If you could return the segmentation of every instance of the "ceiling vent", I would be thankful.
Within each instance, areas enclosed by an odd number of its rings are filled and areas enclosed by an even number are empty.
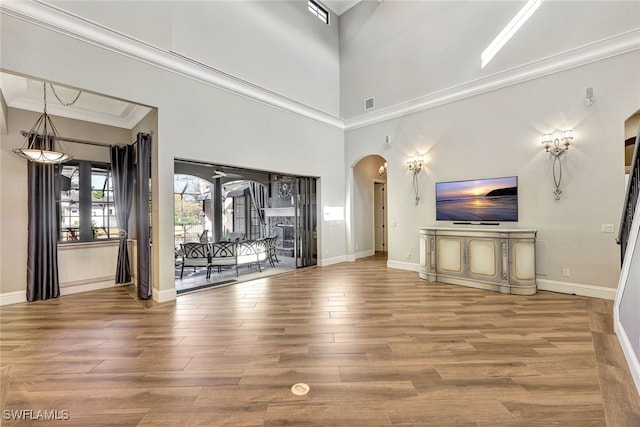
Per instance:
[[[364,110],[370,110],[374,108],[375,104],[374,98],[372,97],[364,100]]]

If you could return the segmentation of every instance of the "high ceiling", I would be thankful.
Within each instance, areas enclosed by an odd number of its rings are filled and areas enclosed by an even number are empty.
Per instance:
[[[73,101],[78,94],[77,90],[58,85],[52,90],[51,86],[47,85],[47,111],[53,115],[128,129],[132,128],[149,112],[150,108],[120,100],[86,92],[82,93],[75,104],[71,106],[65,106],[55,98],[56,93],[65,104]],[[0,89],[8,106],[35,112],[43,112],[43,98],[44,90],[42,81],[0,72]],[[363,0],[327,0],[320,2],[337,15],[341,15]]]
[[[324,5],[337,15],[341,15],[347,11],[362,0],[325,0],[320,2],[320,3]],[[378,0],[381,1],[383,0]]]
[[[618,54],[634,49],[640,27],[639,2],[598,1],[586,2],[548,1],[505,47],[486,69],[480,70],[480,54],[489,42],[518,11],[526,0],[507,2],[441,1],[319,0],[324,5],[340,16],[340,106],[333,111],[333,98],[327,100],[282,79],[277,66],[266,68],[266,72],[246,66],[248,59],[237,55],[228,47],[230,38],[212,48],[209,43],[200,47],[191,37],[180,41],[194,50],[183,54],[225,73],[333,115],[327,120],[334,124],[333,117],[349,120],[374,113],[363,111],[363,100],[375,96],[377,111],[414,102],[419,97],[441,98],[444,91],[470,85],[485,87],[487,76],[505,80],[508,73],[521,75],[531,70],[522,68],[534,64],[547,73],[548,62],[559,64],[557,69],[585,62],[582,58],[592,54],[606,41],[608,50]],[[48,110],[51,114],[129,129],[136,125],[148,112],[150,108],[84,91],[73,106],[63,106],[48,87]],[[43,110],[43,82],[0,72],[0,88],[8,106],[38,112]],[[69,16],[81,16],[88,21],[102,22],[104,16],[104,28],[125,34],[131,23],[107,2],[96,2],[103,6],[88,7],[89,2],[56,2],[57,6],[69,8]],[[130,36],[170,53],[175,40],[167,39],[164,29],[154,33],[155,27],[141,28],[150,33],[148,40],[136,33]],[[78,91],[55,84],[54,88],[63,102],[73,101]],[[168,6],[159,14],[170,22],[176,11]],[[261,64],[283,63],[266,56]],[[243,37],[238,37],[241,46],[252,46],[253,41],[242,45]],[[220,58],[207,56],[219,50]],[[310,93],[309,99],[299,97]],[[324,65],[320,58],[315,64]],[[375,13],[378,8],[385,13]]]

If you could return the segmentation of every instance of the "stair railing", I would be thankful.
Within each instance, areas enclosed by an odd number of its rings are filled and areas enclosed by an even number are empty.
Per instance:
[[[640,159],[638,153],[640,142],[640,126],[635,141],[631,165],[630,166],[630,172],[623,209],[622,215],[620,223],[618,236],[616,240],[620,246],[621,254],[621,265],[624,259],[636,207],[640,193]]]

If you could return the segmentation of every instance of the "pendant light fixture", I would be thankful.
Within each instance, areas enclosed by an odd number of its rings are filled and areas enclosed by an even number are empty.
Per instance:
[[[24,133],[25,139],[21,147],[11,150],[16,154],[30,161],[40,163],[51,164],[62,163],[72,159],[72,156],[63,150],[63,142],[50,117],[47,112],[47,96],[46,83],[43,83],[44,97],[43,95],[44,107],[43,112],[29,131]]]

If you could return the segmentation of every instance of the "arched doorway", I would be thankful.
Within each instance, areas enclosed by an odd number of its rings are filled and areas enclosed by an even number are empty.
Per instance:
[[[387,208],[387,160],[379,155],[370,155],[363,158],[353,166],[353,205],[352,222],[354,257],[356,259],[379,254],[384,254],[388,251]]]

